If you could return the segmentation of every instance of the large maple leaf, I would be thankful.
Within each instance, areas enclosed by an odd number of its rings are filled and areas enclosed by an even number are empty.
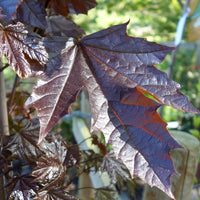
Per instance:
[[[73,39],[66,39],[66,47],[61,50],[62,64],[58,71],[51,68],[52,73],[44,73],[40,75],[38,83],[33,92],[31,98],[27,101],[27,105],[36,107],[38,111],[38,116],[40,120],[41,129],[39,141],[46,136],[47,132],[52,128],[61,117],[65,115],[70,104],[75,101],[75,98],[80,91],[82,87],[86,87],[89,93],[89,98],[93,118],[91,130],[99,130],[103,132],[105,136],[106,142],[112,144],[115,156],[123,162],[129,170],[133,177],[139,177],[148,183],[149,185],[158,187],[172,197],[174,197],[170,190],[170,177],[175,171],[169,154],[170,150],[180,147],[169,134],[166,128],[166,125],[159,116],[156,111],[160,105],[165,104],[184,111],[198,112],[189,102],[187,97],[180,93],[180,85],[173,81],[168,79],[166,74],[156,69],[153,65],[160,63],[172,48],[149,42],[144,39],[131,37],[126,34],[126,28],[127,24],[123,24],[114,26],[85,37],[79,43]],[[142,93],[145,92],[155,97],[160,103],[151,100]]]

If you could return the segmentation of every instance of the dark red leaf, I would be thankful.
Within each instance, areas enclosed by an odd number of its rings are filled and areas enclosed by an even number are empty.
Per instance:
[[[7,22],[10,21],[10,20],[15,18],[16,10],[18,6],[19,6],[22,1],[23,0],[1,0],[0,2],[0,6],[3,10],[2,11],[2,15],[4,15],[0,18]]]
[[[83,13],[83,14],[87,14],[88,10],[95,7],[97,4],[95,0],[51,0],[51,2],[52,6],[57,13],[63,15],[63,16],[67,16],[68,13],[78,14]]]
[[[137,87],[144,89],[162,102],[184,111],[189,111],[198,112],[189,102],[186,96],[180,93],[178,84],[168,79],[166,74],[156,69],[152,64],[157,64],[163,60],[165,55],[171,50],[171,48],[153,43],[148,42],[144,39],[128,37],[125,32],[126,24],[122,24],[96,33],[97,34],[85,37],[77,46],[73,39],[66,39],[66,48],[62,50],[62,66],[50,77],[44,73],[39,77],[43,82],[39,82],[35,89],[32,96],[27,103],[36,107],[40,108],[39,116],[41,124],[41,136],[47,133],[63,115],[65,115],[70,104],[74,101],[77,94],[83,86],[90,88],[94,81],[98,81],[96,76],[104,80],[103,83],[109,78],[111,81],[123,86],[132,88]],[[115,91],[110,87],[104,89],[107,94],[106,98],[110,100],[115,99],[118,94],[118,101],[120,100],[118,91]],[[60,45],[57,47],[60,53],[64,45],[64,40],[62,39]],[[50,42],[49,50],[54,48],[57,40]],[[48,52],[48,41],[47,39],[45,46]],[[47,69],[48,73],[53,72],[51,67],[49,71]],[[92,80],[87,78],[91,76],[95,78]],[[59,66],[61,63],[61,55],[59,61]],[[98,54],[95,52],[99,50]]]
[[[176,173],[175,172],[171,158],[169,154],[170,150],[176,148],[180,147],[169,134],[166,128],[166,124],[164,123],[156,112],[158,104],[148,99],[149,105],[147,105],[147,98],[141,94],[140,95],[136,89],[132,89],[132,91],[127,91],[127,95],[122,89],[121,94],[121,102],[115,101],[103,101],[103,95],[99,95],[98,100],[91,97],[91,103],[94,102],[99,105],[98,112],[95,109],[93,116],[97,115],[94,119],[93,130],[102,130],[105,136],[106,142],[112,145],[116,158],[121,160],[129,170],[133,177],[139,177],[150,185],[158,187],[172,197],[173,196],[170,190],[170,176]],[[141,102],[145,102],[143,106]],[[104,121],[102,124],[102,117]],[[119,92],[120,88],[118,88]]]
[[[29,175],[21,175],[16,177],[15,177],[11,179],[6,183],[5,187],[7,188],[8,194],[8,199],[11,200],[19,199],[22,200],[28,200],[32,191],[36,191],[36,184],[31,181],[33,181],[33,177]]]
[[[67,146],[65,142],[62,137],[57,136],[56,138],[55,136],[49,140],[51,140],[51,142],[46,142],[41,144],[40,147],[45,153],[46,154],[38,159],[36,168],[33,170],[32,174],[35,178],[34,181],[39,182],[45,185],[47,185],[48,188],[52,186],[60,185],[64,179],[65,175],[65,170],[63,164],[64,163],[67,152]]]
[[[42,29],[45,29],[47,25],[45,17],[46,16],[46,12],[44,7],[41,1],[42,0],[23,0],[23,1],[20,5],[17,10],[17,15],[16,13],[17,19],[17,20],[31,27],[38,27]]]
[[[62,58],[61,51],[65,48],[66,44],[69,39],[68,37],[60,37],[55,36],[51,37],[45,37],[43,40],[43,45],[48,53],[49,57],[49,62],[48,60],[47,67],[45,73],[46,74],[48,78],[54,71],[55,70],[59,70],[59,69],[62,64]]]
[[[126,35],[126,24],[121,24],[85,37],[81,41],[77,42],[72,39],[67,39],[66,48],[61,50],[62,56],[62,64],[58,70],[50,70],[53,74],[45,73],[41,74],[38,83],[33,92],[32,96],[26,103],[37,108],[41,126],[40,141],[46,136],[48,131],[52,128],[61,117],[65,115],[70,105],[75,99],[82,87],[86,87],[88,91],[92,114],[92,130],[102,131],[105,136],[106,142],[112,145],[116,158],[121,160],[129,170],[133,177],[139,177],[150,185],[158,187],[165,192],[171,197],[173,197],[170,188],[170,177],[175,171],[169,154],[170,150],[180,147],[169,134],[164,123],[156,111],[160,104],[144,96],[143,91],[147,92],[164,104],[170,105],[177,109],[185,111],[198,112],[189,102],[186,96],[180,93],[180,86],[175,82],[168,79],[166,74],[156,69],[153,65],[161,62],[165,56],[172,48],[149,42],[141,38],[134,38]]]
[[[125,179],[129,179],[130,177],[129,173],[128,172],[128,171],[124,165],[121,161],[116,159],[116,157],[113,152],[110,152],[106,154],[103,158],[103,160],[101,166],[101,170],[103,171],[107,171],[110,177],[111,177],[111,181],[115,184],[117,181],[117,175],[119,175]]]
[[[79,164],[81,157],[79,147],[78,145],[69,145],[67,148],[67,152],[64,163],[63,164],[68,167],[71,167],[76,165]]]
[[[60,185],[64,179],[65,173],[64,168],[62,164],[58,158],[56,157],[52,158],[54,157],[41,156],[43,157],[40,157],[37,163],[37,166],[32,173],[33,176],[35,177],[34,182],[39,182],[47,187],[56,186]],[[56,154],[55,156],[57,156]]]
[[[45,49],[40,43],[40,38],[38,35],[34,34],[29,34],[25,27],[22,23],[19,22],[15,25],[9,25],[6,27],[2,27],[4,26],[0,25],[0,56],[1,56],[5,55],[7,58],[9,63],[13,69],[20,77],[25,78],[31,75],[32,71],[30,62],[38,62],[38,65],[43,64],[45,64],[48,59]]]
[[[66,189],[59,188],[58,189],[54,189],[44,190],[38,193],[37,198],[34,198],[34,200],[78,200],[77,198],[69,194],[64,190]]]
[[[104,71],[112,76],[114,72],[119,73],[123,75],[123,80],[118,81],[121,85],[129,87],[138,87],[146,91],[152,95],[162,103],[173,107],[180,110],[187,112],[199,112],[188,102],[188,98],[180,92],[180,85],[173,81],[168,79],[167,74],[157,69],[151,65],[158,64],[163,60],[167,53],[171,51],[173,48],[146,41],[145,39],[141,38],[135,38],[127,36],[126,32],[126,28],[127,24],[122,24],[103,30],[91,35],[87,36],[82,39],[82,43],[85,52],[89,58],[91,63],[90,63],[97,71],[97,67],[100,65]],[[130,83],[127,79],[132,81],[130,85]]]
[[[39,125],[39,121],[36,119],[32,120],[34,121],[32,122],[28,119],[24,119],[21,123],[22,128],[21,128],[19,132],[16,133],[9,136],[8,136],[7,140],[7,144],[4,147],[4,151],[9,151],[13,154],[10,156],[15,157],[17,157],[21,159],[25,157],[26,159],[30,161],[34,161],[38,159],[42,154],[42,152],[39,148],[37,144],[38,139],[39,135],[40,126]]]
[[[51,16],[47,18],[47,22],[48,26],[46,30],[45,29],[45,33],[49,33],[50,36],[65,36],[69,37],[80,38],[84,33],[84,32],[83,28],[77,25],[72,21],[67,19],[64,16],[58,15],[54,16]]]

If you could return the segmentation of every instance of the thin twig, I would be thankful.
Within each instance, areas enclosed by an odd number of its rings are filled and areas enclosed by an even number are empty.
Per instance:
[[[69,180],[66,185],[68,186],[76,180],[74,179],[76,179],[82,174],[88,172],[88,169],[89,171],[92,167],[93,169],[93,166],[88,167],[90,168],[84,169],[80,172],[78,173]]]
[[[78,165],[81,164],[85,164],[83,163],[89,162],[95,159],[95,160],[98,159],[103,158],[103,156],[99,156],[92,158],[79,162],[79,164],[77,164],[73,165],[69,165],[68,164],[67,169],[77,166],[76,165],[80,166]],[[88,169],[87,168],[87,170],[88,170]]]
[[[15,93],[17,86],[19,78],[17,74],[15,77],[15,79],[14,84],[12,90],[10,98],[8,104],[8,109],[9,111],[12,104],[15,94]]]
[[[23,82],[25,81],[21,81],[19,82],[20,86],[22,84],[35,84],[35,82],[33,81],[29,81]]]
[[[111,186],[109,185],[107,186],[106,186],[102,188],[86,187],[84,187],[71,190],[67,190],[70,192],[72,192],[84,189],[93,189],[97,191],[100,190],[105,190],[111,192],[115,193],[114,192],[116,193],[116,191],[112,189],[106,188],[107,187]]]
[[[79,146],[83,143],[89,139],[92,139],[92,136],[91,136],[89,137],[88,137],[81,141],[78,145]]]
[[[181,7],[183,8],[184,5],[183,4],[181,1],[182,0],[177,0]]]
[[[0,72],[4,72],[2,71],[7,68],[9,65],[10,64],[6,64],[6,65],[1,68],[0,67]]]

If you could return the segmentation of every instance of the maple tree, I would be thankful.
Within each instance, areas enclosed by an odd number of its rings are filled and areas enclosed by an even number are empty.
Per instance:
[[[88,10],[96,6],[95,0],[35,0],[17,0],[13,1],[0,1],[1,10],[0,39],[0,55],[6,57],[9,64],[20,78],[37,77],[37,82],[31,95],[26,102],[26,106],[36,108],[39,121],[31,118],[31,112],[27,107],[24,111],[24,116],[17,120],[12,116],[13,130],[9,136],[1,136],[3,142],[0,147],[1,153],[1,175],[6,177],[7,182],[5,186],[10,200],[21,195],[27,200],[31,194],[33,199],[78,199],[70,193],[70,185],[79,174],[90,170],[92,164],[98,169],[107,170],[112,179],[116,182],[116,174],[129,178],[139,177],[151,186],[156,186],[172,198],[174,198],[170,188],[170,176],[176,173],[170,156],[170,150],[182,147],[171,137],[166,128],[166,124],[160,117],[156,110],[164,104],[183,111],[198,113],[199,111],[192,106],[185,95],[180,92],[180,85],[167,77],[166,73],[160,71],[153,66],[159,64],[173,48],[146,41],[142,38],[135,38],[127,35],[126,30],[128,23],[113,26],[90,35],[83,37],[84,33],[83,29],[70,20],[70,14],[87,14]],[[99,141],[94,137],[93,142],[102,150],[95,159],[96,153],[90,153],[79,150],[78,145],[71,146],[63,137],[51,131],[60,119],[68,113],[69,106],[75,101],[77,96],[85,86],[87,90],[91,107],[92,119],[91,132],[98,131],[103,132],[106,144]],[[16,169],[13,165],[18,160],[28,168],[26,174],[15,174]],[[81,163],[88,163],[74,177],[69,178],[70,168],[81,166]],[[96,198],[105,198],[105,193],[98,192]],[[94,159],[96,163],[87,162],[89,156]],[[112,153],[108,148],[107,144],[112,145]],[[130,173],[125,172],[126,167]],[[12,170],[14,175],[9,175]],[[151,95],[153,99],[147,96]]]

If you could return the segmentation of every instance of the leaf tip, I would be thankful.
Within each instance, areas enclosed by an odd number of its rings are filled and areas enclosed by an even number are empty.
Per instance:
[[[130,19],[124,24],[128,25],[130,23]]]

